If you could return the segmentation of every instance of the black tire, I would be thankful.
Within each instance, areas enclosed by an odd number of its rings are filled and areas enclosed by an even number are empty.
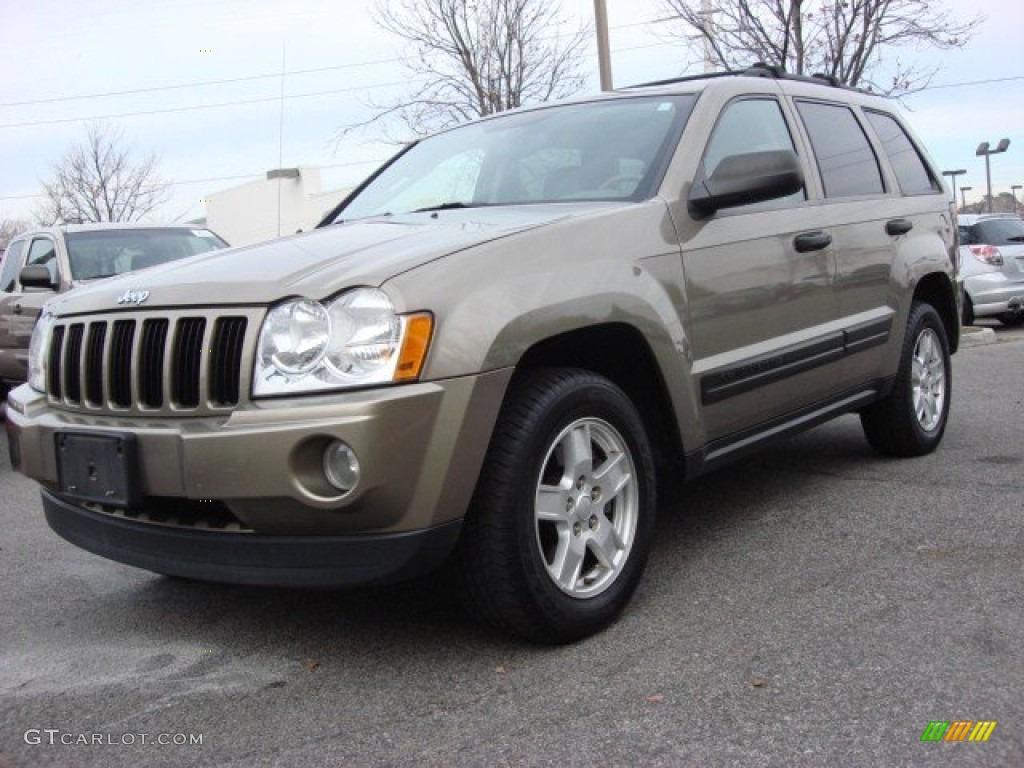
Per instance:
[[[1004,325],[1010,327],[1018,327],[1024,324],[1024,313],[1003,313],[998,316],[998,320]]]
[[[975,318],[973,307],[973,302],[965,289],[963,296],[962,325],[969,326],[973,325]]]
[[[622,612],[641,578],[650,549],[656,506],[654,459],[640,415],[626,395],[609,380],[584,370],[544,369],[519,374],[513,379],[492,438],[456,554],[464,602],[470,611],[495,629],[536,643],[569,643],[603,629]],[[567,466],[566,455],[573,450],[577,458],[574,470]],[[559,561],[577,564],[554,574]],[[549,501],[547,505],[537,504],[542,495]],[[547,519],[537,510],[547,508]],[[594,553],[603,553],[606,564]]]
[[[861,422],[868,441],[875,450],[885,455],[901,457],[921,456],[934,451],[941,441],[948,418],[952,382],[948,338],[942,321],[935,309],[928,303],[914,302],[909,315],[899,369],[892,389],[888,396],[861,412]]]

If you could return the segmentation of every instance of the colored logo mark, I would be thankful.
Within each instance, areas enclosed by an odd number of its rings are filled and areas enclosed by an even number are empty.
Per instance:
[[[987,741],[997,725],[997,721],[931,721],[924,731],[920,740],[924,742],[936,742],[940,741],[959,742],[965,741],[980,742]]]

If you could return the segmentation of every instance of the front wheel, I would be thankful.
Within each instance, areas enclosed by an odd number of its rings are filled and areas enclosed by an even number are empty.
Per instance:
[[[903,457],[920,456],[932,452],[940,442],[946,426],[950,404],[951,376],[949,345],[944,324],[935,309],[928,303],[915,302],[911,309],[898,372],[892,390],[888,396],[861,412],[861,422],[868,441],[881,454]]]
[[[613,383],[590,372],[570,369],[547,369],[520,374],[513,380],[489,448],[459,546],[458,558],[465,602],[471,611],[497,629],[535,642],[560,643],[579,639],[602,629],[623,610],[640,580],[649,551],[655,513],[655,474],[653,457],[640,416],[628,397]]]

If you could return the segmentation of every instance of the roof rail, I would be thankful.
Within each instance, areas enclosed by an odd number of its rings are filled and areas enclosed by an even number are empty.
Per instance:
[[[706,73],[698,75],[691,75],[646,82],[625,86],[626,89],[633,88],[654,87],[701,80],[740,75],[740,71],[726,70],[725,71]]]
[[[626,89],[663,86],[715,78],[740,76],[769,78],[805,82],[852,90],[861,90],[844,85],[836,76],[820,73],[816,73],[812,75],[802,75],[787,73],[783,67],[757,62],[743,70],[728,70],[697,75],[692,75],[647,82],[626,86]]]

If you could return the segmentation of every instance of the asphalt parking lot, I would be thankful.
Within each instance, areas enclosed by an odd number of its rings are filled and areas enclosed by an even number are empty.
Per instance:
[[[781,766],[1024,765],[1024,332],[997,328],[997,344],[966,348],[954,360],[954,397],[949,430],[937,454],[911,461],[882,460],[870,451],[853,416],[783,443],[767,455],[670,490],[661,505],[656,547],[645,580],[627,614],[607,632],[572,647],[525,647],[489,633],[467,620],[439,577],[401,586],[349,592],[264,590],[175,581],[102,560],[66,544],[47,530],[33,483],[11,472],[4,447],[0,460],[0,766],[307,766],[322,765]],[[930,721],[997,721],[987,743],[921,742]]]

